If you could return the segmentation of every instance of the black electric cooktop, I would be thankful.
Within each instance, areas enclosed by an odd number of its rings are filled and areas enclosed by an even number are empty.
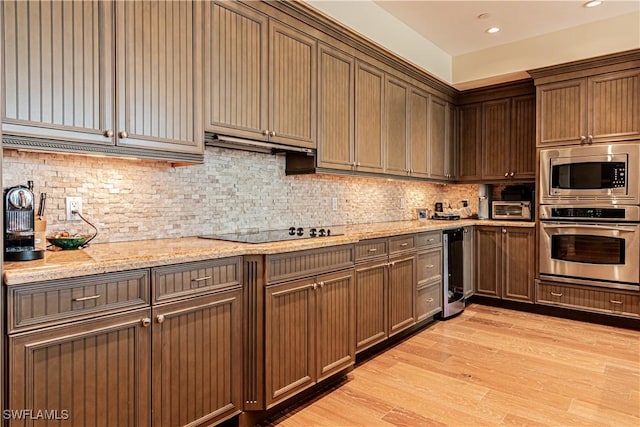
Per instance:
[[[254,244],[303,239],[328,237],[342,235],[332,233],[330,229],[320,228],[313,228],[305,229],[301,227],[291,227],[287,229],[278,230],[246,231],[233,233],[217,234],[199,236],[199,238],[220,240]]]

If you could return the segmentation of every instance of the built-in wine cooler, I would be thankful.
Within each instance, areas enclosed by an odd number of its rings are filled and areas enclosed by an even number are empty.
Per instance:
[[[465,307],[465,302],[463,286],[463,265],[463,227],[443,231],[443,247],[444,251],[443,262],[443,309],[442,318],[446,319],[455,315],[463,311]]]

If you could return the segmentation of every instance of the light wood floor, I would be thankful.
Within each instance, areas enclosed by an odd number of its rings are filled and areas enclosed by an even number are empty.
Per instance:
[[[342,383],[308,403],[294,409],[265,425],[294,426],[476,426],[501,425],[572,426],[640,426],[640,332],[474,304],[470,306],[458,317],[436,323],[392,348],[357,366]]]

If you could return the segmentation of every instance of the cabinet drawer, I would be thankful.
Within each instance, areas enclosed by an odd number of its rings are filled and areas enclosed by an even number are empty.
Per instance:
[[[415,237],[415,244],[416,248],[431,246],[436,246],[434,245],[440,246],[442,243],[442,231],[435,231],[431,232],[427,232],[418,234]]]
[[[355,245],[355,257],[356,261],[363,261],[374,258],[386,256],[388,253],[388,241],[385,237],[381,239],[375,239],[367,240],[359,242]]]
[[[640,293],[631,291],[613,290],[584,286],[538,282],[536,292],[536,302],[542,304],[567,307],[582,310],[631,317],[640,317]]]
[[[442,277],[442,247],[428,250],[417,255],[417,280],[419,285],[429,282],[441,281]]]
[[[152,291],[152,302],[155,303],[207,293],[241,285],[242,281],[242,257],[234,257],[160,267],[152,269],[153,278]]]
[[[314,275],[351,267],[354,265],[354,245],[343,245],[323,248],[299,251],[287,253],[268,255],[266,263],[267,269],[267,282],[272,283],[287,280],[306,277]]]
[[[149,304],[149,270],[143,269],[43,282],[26,285],[18,285],[9,287],[8,294],[8,308],[9,332],[46,326],[89,317],[94,317],[98,314],[105,314],[133,308],[144,307]]]
[[[415,247],[414,235],[408,235],[402,236],[393,237],[389,238],[389,253],[395,253],[411,249]]]
[[[418,322],[442,311],[441,283],[435,283],[435,284],[427,286],[417,290],[416,308],[417,320]]]

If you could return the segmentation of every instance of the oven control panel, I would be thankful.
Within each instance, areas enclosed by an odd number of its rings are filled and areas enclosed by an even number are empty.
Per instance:
[[[551,209],[551,217],[554,218],[581,219],[625,219],[625,210],[618,208],[601,208],[579,207],[555,207]]]
[[[622,188],[626,187],[626,177],[625,168],[624,164],[620,166],[618,166],[613,168],[613,178],[612,187],[615,188]]]

